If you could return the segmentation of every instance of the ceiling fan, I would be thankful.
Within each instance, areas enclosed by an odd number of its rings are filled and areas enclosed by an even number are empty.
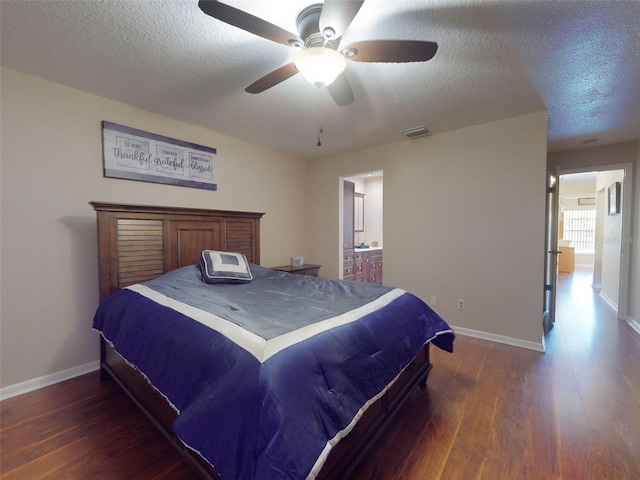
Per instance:
[[[349,105],[354,98],[350,83],[344,71],[347,61],[400,63],[429,61],[435,54],[438,47],[436,42],[409,40],[371,40],[352,43],[344,47],[340,45],[341,38],[357,14],[365,0],[325,0],[323,4],[313,4],[299,12],[296,23],[299,34],[292,33],[260,18],[215,0],[199,0],[199,7],[205,14],[224,22],[274,42],[302,49],[293,62],[284,65],[269,73],[248,86],[244,91],[255,94],[262,92],[286,80],[299,72],[310,82],[318,86],[326,86],[334,101],[340,106]]]

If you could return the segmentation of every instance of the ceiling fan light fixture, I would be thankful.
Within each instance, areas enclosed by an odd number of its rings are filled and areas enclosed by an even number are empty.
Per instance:
[[[318,86],[328,86],[346,69],[346,59],[338,51],[324,47],[312,47],[304,50],[298,53],[294,60],[295,66],[309,83]]]

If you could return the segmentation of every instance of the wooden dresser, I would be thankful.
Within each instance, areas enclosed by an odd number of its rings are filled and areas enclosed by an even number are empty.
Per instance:
[[[383,250],[379,248],[365,250],[357,249],[354,250],[353,259],[353,270],[354,272],[352,280],[370,283],[382,283]]]
[[[564,246],[559,247],[560,254],[558,257],[558,272],[573,273],[575,268],[575,251],[574,247]]]

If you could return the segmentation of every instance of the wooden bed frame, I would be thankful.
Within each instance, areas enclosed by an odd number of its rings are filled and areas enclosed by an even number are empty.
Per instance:
[[[100,300],[119,288],[155,278],[170,270],[199,262],[201,250],[212,249],[244,253],[251,263],[260,264],[260,220],[264,213],[259,213],[90,202],[97,213]],[[391,421],[411,392],[419,385],[425,385],[430,367],[428,343],[382,397],[369,407],[352,432],[332,450],[318,477],[322,479],[344,479],[364,456]],[[100,342],[102,379],[114,379],[172,444],[181,451],[187,461],[204,479],[220,479],[218,473],[199,455],[184,446],[172,432],[172,426],[177,414],[165,399],[101,337]]]

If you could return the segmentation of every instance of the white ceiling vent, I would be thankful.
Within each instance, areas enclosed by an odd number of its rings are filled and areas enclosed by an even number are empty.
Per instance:
[[[413,139],[430,135],[430,133],[427,128],[423,125],[423,126],[416,127],[409,129],[405,130],[402,132],[407,138],[412,139]]]

